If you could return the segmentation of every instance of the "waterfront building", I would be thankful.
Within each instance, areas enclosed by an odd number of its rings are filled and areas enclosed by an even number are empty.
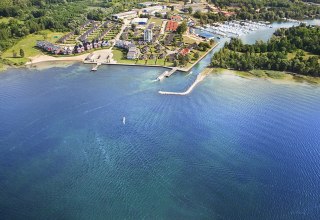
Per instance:
[[[117,40],[115,43],[115,45],[116,47],[128,49],[132,44],[130,41],[121,40]]]
[[[145,29],[144,32],[144,41],[149,42],[153,41],[152,40],[152,30],[150,29]]]
[[[140,51],[137,47],[133,46],[129,48],[127,55],[127,59],[135,59],[139,58],[140,54]]]

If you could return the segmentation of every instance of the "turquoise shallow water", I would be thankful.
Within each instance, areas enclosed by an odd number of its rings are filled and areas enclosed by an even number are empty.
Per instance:
[[[90,66],[76,65],[65,68],[54,68],[42,71],[21,69],[8,71],[0,76],[0,207],[1,219],[197,219],[318,219],[320,212],[320,168],[319,164],[320,154],[320,87],[301,84],[277,84],[257,79],[245,79],[230,75],[213,75],[208,77],[188,96],[163,96],[158,94],[157,90],[183,91],[193,80],[202,67],[203,63],[193,69],[193,74],[187,76],[179,73],[160,83],[153,81],[164,69],[152,68],[103,66],[94,74],[89,71]],[[122,116],[126,116],[126,125],[122,123]]]

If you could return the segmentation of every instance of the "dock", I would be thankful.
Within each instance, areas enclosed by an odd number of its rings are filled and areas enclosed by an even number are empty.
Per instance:
[[[166,77],[170,77],[173,73],[177,71],[178,69],[179,68],[175,67],[173,68],[169,71],[167,71],[163,72],[160,76],[157,77],[157,80],[161,81],[162,80]]]
[[[98,67],[102,64],[101,63],[97,63],[91,70],[92,71],[97,71]]]

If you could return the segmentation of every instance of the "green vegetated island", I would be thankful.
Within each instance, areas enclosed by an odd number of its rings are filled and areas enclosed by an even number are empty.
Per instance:
[[[31,61],[50,61],[54,58],[69,60],[85,60],[95,62],[103,62],[145,65],[172,66],[188,69],[203,57],[216,44],[213,39],[200,36],[190,31],[192,27],[198,27],[208,24],[210,25],[228,21],[252,20],[257,21],[273,21],[293,19],[320,18],[320,8],[317,1],[285,0],[275,0],[271,1],[261,0],[214,0],[210,1],[200,0],[190,0],[180,1],[168,0],[162,1],[84,0],[0,0],[0,68],[6,65],[11,66],[19,66]],[[286,52],[276,48],[259,53],[257,48],[261,45],[266,46],[260,42],[252,46],[244,45],[233,39],[225,48],[216,55],[212,62],[214,66],[244,70],[257,69],[264,69],[257,64],[256,58],[246,62],[248,67],[242,66],[242,60],[256,54],[260,57],[271,57],[270,53],[274,52],[273,56],[281,57],[281,67],[267,64],[267,69],[288,71],[307,75],[318,76],[318,72],[313,70],[317,53],[307,48],[295,44],[295,40],[288,40],[292,47],[286,47]],[[270,40],[267,45],[275,40],[288,35],[287,31],[281,30],[276,33],[277,37]],[[235,65],[228,59],[241,59]],[[293,61],[297,66],[294,70],[289,68]],[[235,44],[242,45],[235,49],[231,46]],[[311,30],[305,34],[316,35]],[[309,30],[310,27],[300,27]],[[240,62],[241,67],[235,66]],[[300,36],[304,44],[305,39]],[[219,56],[219,62],[215,59]],[[288,64],[284,56],[287,56]],[[250,47],[250,51],[245,51]],[[230,56],[240,56],[235,58]],[[103,51],[99,53],[95,51]]]
[[[266,76],[274,78],[280,78],[284,76],[279,71],[315,77],[320,77],[320,62],[319,58],[320,52],[320,26],[307,26],[303,24],[297,27],[293,27],[286,29],[280,29],[276,31],[271,39],[265,43],[266,42],[258,41],[252,45],[244,44],[240,39],[232,38],[230,42],[225,44],[224,48],[214,55],[212,59],[212,66],[250,72],[250,73],[259,77]]]

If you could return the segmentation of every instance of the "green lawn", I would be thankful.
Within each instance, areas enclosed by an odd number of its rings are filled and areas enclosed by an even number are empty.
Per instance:
[[[173,66],[173,63],[169,62],[165,62],[165,60],[163,59],[158,59],[156,65],[167,66]]]
[[[123,51],[119,49],[115,48],[112,51],[113,55],[113,59],[117,61],[118,63],[131,64],[135,64],[136,62],[136,60],[130,60],[126,59],[126,56],[125,58],[126,53]]]
[[[155,62],[156,60],[155,59],[153,60],[149,59],[149,61],[148,59],[146,64],[149,65],[156,65]]]
[[[35,47],[37,39],[38,40],[46,40],[54,43],[56,41],[65,33],[57,33],[49,31],[43,31],[38,34],[31,34],[22,39],[18,42],[15,45],[4,52],[1,57],[10,61],[17,65],[21,65],[29,61],[28,57],[32,57],[43,53],[40,50]],[[20,49],[24,49],[25,56],[22,58],[19,53]],[[18,57],[14,58],[13,55],[13,51],[15,51],[16,52]]]
[[[311,56],[316,56],[314,54],[307,52],[304,51],[305,56],[302,57],[305,59],[305,60],[309,58]],[[291,52],[293,53],[288,53],[287,58],[290,59],[294,58],[295,57],[297,52]]]
[[[151,19],[150,17],[149,23],[155,23],[155,25],[160,26],[162,25],[162,19],[153,17]]]
[[[186,36],[183,36],[183,42],[185,43],[192,44],[196,42],[195,40]]]

